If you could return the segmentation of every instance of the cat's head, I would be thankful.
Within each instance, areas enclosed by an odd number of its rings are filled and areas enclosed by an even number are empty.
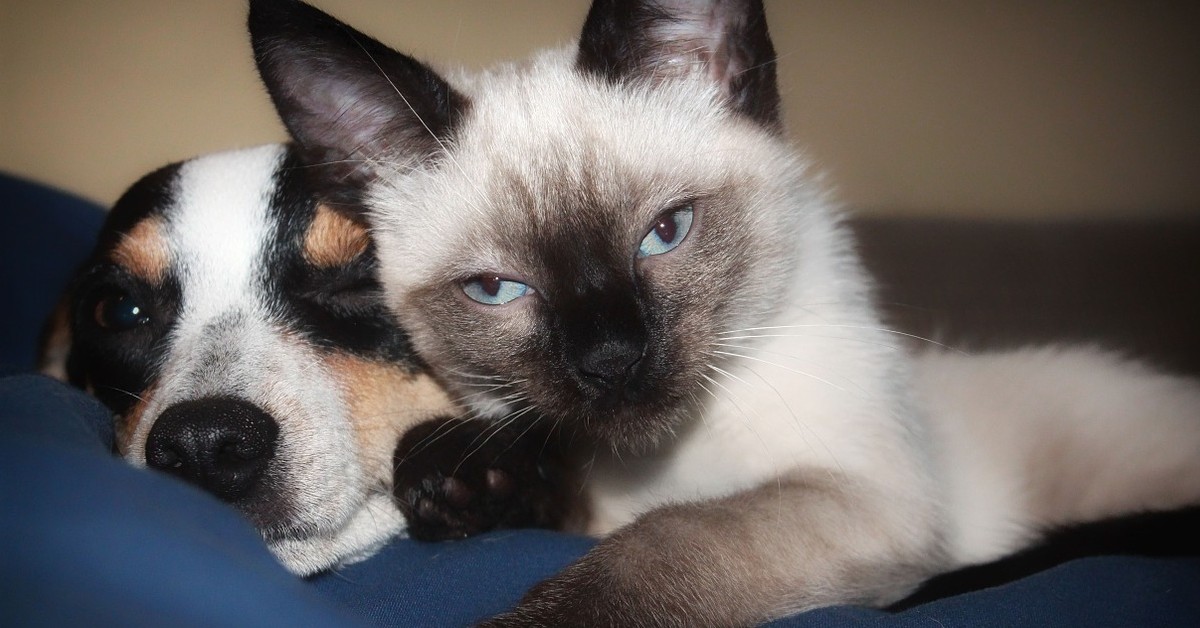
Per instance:
[[[251,27],[259,68],[286,124],[297,142],[363,181],[390,301],[420,351],[476,409],[496,417],[533,409],[622,449],[647,449],[669,434],[711,396],[723,358],[717,345],[721,333],[755,324],[780,305],[791,288],[795,243],[805,218],[796,197],[810,193],[800,179],[803,169],[782,139],[773,51],[759,0],[630,2],[596,1],[576,45],[477,75],[448,78],[309,7],[293,2],[252,2]]]

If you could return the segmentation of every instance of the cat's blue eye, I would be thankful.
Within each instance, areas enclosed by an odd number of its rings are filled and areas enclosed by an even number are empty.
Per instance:
[[[528,285],[518,281],[503,278],[493,275],[484,275],[465,281],[462,288],[464,293],[474,301],[487,305],[501,305],[526,295],[532,290]]]
[[[637,256],[641,258],[664,254],[678,247],[690,231],[693,221],[694,211],[690,204],[673,212],[660,216],[641,242],[639,246]]]
[[[104,329],[114,332],[124,332],[148,324],[150,320],[149,311],[127,294],[121,293],[114,293],[100,300],[97,304],[94,311],[94,319],[98,325]]]

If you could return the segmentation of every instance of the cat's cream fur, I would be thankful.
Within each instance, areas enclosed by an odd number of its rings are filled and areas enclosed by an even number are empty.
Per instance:
[[[739,107],[730,79],[753,66],[726,48],[729,24],[743,24],[756,3],[677,1],[658,8],[688,14],[651,33],[668,43],[648,48],[650,67],[639,77],[610,80],[582,71],[575,45],[448,81],[464,104],[445,117],[437,147],[424,154],[379,148],[366,155],[373,165],[367,196],[390,302],[422,354],[481,414],[505,420],[532,407],[561,423],[579,422],[598,441],[587,466],[588,532],[606,537],[590,555],[533,591],[503,623],[543,625],[598,624],[739,625],[832,603],[885,604],[899,599],[930,575],[957,565],[995,558],[1030,541],[1045,526],[1146,509],[1169,508],[1200,500],[1200,385],[1091,349],[1044,348],[977,356],[939,349],[912,351],[908,338],[888,330],[872,301],[872,288],[833,203],[806,161],[758,111]],[[681,394],[666,408],[618,408],[612,425],[593,407],[567,407],[569,379],[536,355],[552,355],[556,303],[565,299],[553,260],[579,262],[582,269],[620,268],[621,250],[632,252],[654,218],[683,199],[695,202],[697,220],[686,240],[668,255],[629,263],[641,299],[670,312],[672,323],[647,344],[681,357],[662,387]],[[482,273],[497,273],[535,285],[540,292],[502,306],[484,307],[462,297],[462,281]],[[373,127],[381,129],[407,113],[402,110]]]

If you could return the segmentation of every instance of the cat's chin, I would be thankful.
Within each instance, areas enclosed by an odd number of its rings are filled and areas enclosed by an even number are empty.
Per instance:
[[[560,424],[582,436],[586,441],[625,455],[643,455],[652,453],[670,440],[684,423],[685,411],[681,409],[650,409],[634,406],[616,410],[594,411],[574,416],[563,416]]]

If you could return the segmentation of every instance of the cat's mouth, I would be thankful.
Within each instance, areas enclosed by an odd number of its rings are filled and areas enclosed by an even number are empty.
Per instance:
[[[697,398],[676,383],[642,380],[630,383],[621,389],[598,392],[588,386],[575,383],[528,390],[528,397],[541,415],[554,422],[569,433],[577,434],[587,441],[620,452],[636,455],[653,451],[685,424],[693,409],[689,400]]]

